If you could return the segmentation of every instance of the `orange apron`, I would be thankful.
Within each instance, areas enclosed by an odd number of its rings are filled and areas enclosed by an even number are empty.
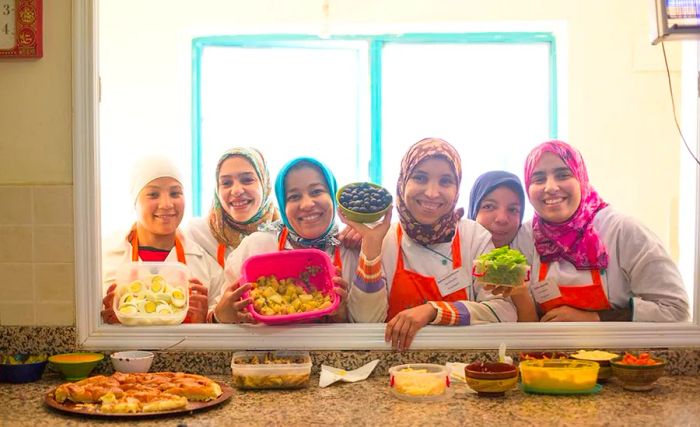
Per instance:
[[[576,286],[558,285],[561,296],[539,304],[545,312],[560,306],[567,305],[579,309],[590,311],[599,311],[609,309],[610,305],[602,285],[601,275],[599,269],[590,270],[593,282],[594,283],[581,286]],[[544,281],[547,275],[549,263],[542,263],[540,268],[538,277],[540,282]]]
[[[403,252],[401,248],[402,238],[402,229],[400,224],[397,228],[398,252],[397,266],[390,290],[387,322],[403,310],[421,305],[431,301],[445,301],[452,302],[468,299],[466,289],[461,289],[443,297],[440,292],[435,277],[422,275],[404,268]],[[459,231],[457,231],[453,240],[451,249],[453,261],[453,270],[462,267]]]
[[[138,241],[137,232],[134,230],[131,231],[129,240],[132,247],[132,261],[136,262],[139,260],[138,249]],[[177,257],[179,263],[186,264],[184,249],[181,242],[177,236],[175,238],[175,246]]]
[[[339,275],[342,271],[342,262],[339,247],[335,245],[334,250],[333,264],[336,268]],[[288,230],[286,226],[282,228],[278,241],[278,250],[280,251],[285,250],[286,240],[287,242]]]

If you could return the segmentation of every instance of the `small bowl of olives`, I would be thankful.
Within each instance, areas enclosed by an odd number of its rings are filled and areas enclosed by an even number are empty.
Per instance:
[[[354,182],[346,185],[340,188],[336,195],[339,209],[346,218],[352,221],[363,223],[370,223],[378,221],[387,211],[391,205],[392,201],[392,197],[388,190],[376,184],[365,182]]]

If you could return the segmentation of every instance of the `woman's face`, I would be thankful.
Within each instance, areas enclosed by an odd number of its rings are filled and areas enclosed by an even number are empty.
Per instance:
[[[520,201],[515,191],[506,186],[501,186],[496,188],[489,193],[482,199],[475,220],[491,232],[494,245],[496,248],[511,244],[517,233],[520,225],[520,218],[521,208]]]
[[[534,168],[531,177],[531,181],[528,191],[530,201],[534,208],[542,219],[554,223],[562,223],[569,219],[577,210],[581,200],[581,188],[580,184],[571,171],[559,156],[553,153],[545,152]]]
[[[262,203],[263,188],[261,183],[252,164],[246,159],[240,156],[232,156],[225,160],[221,165],[218,178],[218,195],[220,204],[235,222],[243,223],[251,219],[258,211]]]
[[[158,236],[174,235],[183,217],[185,205],[184,193],[182,185],[176,180],[170,177],[162,177],[151,181],[141,190],[138,196],[136,204],[136,209],[139,225],[146,231]]]
[[[409,176],[404,189],[404,197],[407,209],[416,220],[422,224],[428,225],[433,224],[446,214],[451,212],[453,203],[457,197],[457,179],[448,161],[442,158],[435,157],[426,159],[417,164]]]
[[[309,166],[304,166],[290,170],[285,179],[286,203],[285,212],[291,226],[298,235],[306,239],[314,239],[320,237],[329,227],[333,218],[333,205],[330,193],[323,175],[316,168]]]

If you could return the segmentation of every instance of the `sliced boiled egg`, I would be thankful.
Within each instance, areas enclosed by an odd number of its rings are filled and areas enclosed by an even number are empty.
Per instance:
[[[180,288],[174,288],[171,294],[171,301],[172,305],[179,308],[184,306],[186,303],[186,295],[183,290],[179,289]]]
[[[119,301],[119,306],[130,303],[134,303],[136,300],[135,295],[131,293],[127,293],[123,295],[122,296]]]
[[[154,292],[155,293],[163,292],[165,289],[166,285],[166,281],[163,277],[159,275],[156,275],[152,277],[151,281],[150,290]]]
[[[172,308],[167,304],[159,304],[156,309],[156,313],[159,314],[165,315],[172,314],[173,312]]]
[[[171,295],[167,293],[161,292],[155,294],[155,301],[159,303],[163,302],[169,304],[171,301]]]
[[[138,311],[142,313],[148,314],[155,313],[158,305],[155,301],[149,300],[143,300],[138,306]]]
[[[138,310],[137,306],[133,304],[122,304],[124,305],[120,305],[118,309],[121,314],[135,314],[139,311]]]
[[[140,292],[145,289],[143,282],[139,280],[135,280],[128,285],[128,291],[135,294]]]

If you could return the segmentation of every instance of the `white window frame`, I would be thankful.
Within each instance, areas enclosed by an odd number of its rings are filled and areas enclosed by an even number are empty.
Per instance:
[[[95,0],[73,0],[73,146],[75,238],[76,322],[79,346],[88,349],[120,349],[127,348],[162,349],[305,349],[328,350],[383,350],[391,348],[384,340],[384,324],[333,324],[278,327],[223,325],[182,325],[174,327],[127,327],[100,324],[101,288],[100,248],[100,183],[98,133],[99,81],[97,65],[97,6]],[[602,348],[700,347],[700,309],[696,297],[692,322],[671,324],[619,322],[603,323],[558,323],[554,324],[520,323],[477,325],[465,327],[426,327],[419,332],[413,344],[412,349],[492,349],[505,342],[510,348],[527,349],[598,347]],[[696,254],[694,290],[696,296],[700,290],[699,261]],[[700,247],[700,232],[695,235],[696,247]],[[697,221],[700,205],[700,196],[695,207]]]

